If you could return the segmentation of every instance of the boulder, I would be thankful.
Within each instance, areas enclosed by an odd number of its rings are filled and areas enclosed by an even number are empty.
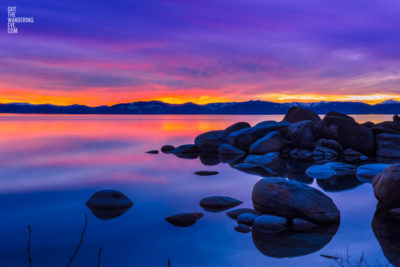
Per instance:
[[[284,140],[282,136],[279,132],[275,131],[271,131],[273,132],[270,132],[265,136],[259,139],[252,144],[249,148],[249,153],[252,154],[265,154],[271,152],[279,152],[284,146],[285,145]]]
[[[283,231],[286,230],[287,222],[286,218],[270,215],[263,215],[255,218],[253,222],[253,228],[257,230],[262,232],[271,234],[274,233],[278,233]]]
[[[213,153],[211,153],[201,152],[199,158],[201,163],[207,166],[214,166],[219,164],[220,163],[220,159],[219,154]]]
[[[210,138],[219,138],[223,139],[223,135],[224,131],[222,130],[213,130],[215,131],[210,131],[203,133],[199,135],[195,138],[194,143],[195,145],[200,146],[201,143],[203,139]]]
[[[165,145],[161,147],[161,151],[164,153],[168,154],[172,152],[175,148],[174,146],[170,145]]]
[[[311,120],[305,120],[307,121],[303,121],[295,123],[294,123],[289,126],[287,136],[294,146],[300,148],[311,148],[313,147],[313,143],[316,136],[316,130],[314,124]]]
[[[287,170],[286,161],[279,157],[279,153],[277,152],[270,152],[270,153],[263,155],[250,155],[245,158],[244,163],[249,163],[263,168],[272,174],[285,173]]]
[[[198,146],[197,145],[189,144],[185,144],[187,145],[183,145],[179,146],[172,151],[172,153],[178,157],[185,158],[191,158],[193,159],[198,157],[200,153],[200,150]]]
[[[102,190],[93,194],[86,204],[88,206],[95,216],[101,219],[106,220],[115,218],[123,214],[133,206],[133,202],[130,199],[120,192],[115,190]]]
[[[312,152],[310,150],[304,149],[296,148],[292,150],[291,149],[289,156],[295,159],[308,159],[312,158]]]
[[[347,164],[339,162],[330,162],[322,165],[314,165],[310,167],[306,170],[306,174],[313,178],[318,179],[328,179],[336,175],[342,176],[343,175],[354,175],[356,172],[356,167],[355,165]]]
[[[309,120],[313,121],[315,123],[319,122],[322,119],[316,113],[311,110],[305,108],[294,106],[292,106],[287,113],[284,118],[284,120],[290,123],[294,123],[302,121]]]
[[[263,137],[254,142],[249,148],[249,153],[252,154],[265,154],[271,152],[279,152],[284,146],[285,145],[284,140],[282,136],[279,132],[275,131],[272,131],[267,134]]]
[[[203,217],[203,214],[201,213],[182,213],[178,214],[166,217],[165,220],[175,226],[181,227],[185,227],[193,225],[197,220]]]
[[[400,134],[388,134],[385,133],[377,135],[377,156],[383,158],[393,158],[400,159]]]
[[[256,218],[260,216],[256,214],[251,212],[252,213],[241,213],[241,214],[237,216],[237,220],[239,224],[243,224],[251,226]]]
[[[217,175],[218,173],[218,171],[197,171],[193,173],[200,176],[208,176]]]
[[[202,138],[198,146],[202,154],[206,153],[209,154],[215,153],[219,153],[219,147],[226,142],[225,140],[219,137],[211,136],[206,137]]]
[[[260,212],[253,209],[245,208],[240,208],[238,209],[237,209],[230,211],[226,213],[230,218],[235,219],[241,214],[244,213],[251,213],[257,215],[261,215],[261,213]]]
[[[318,161],[325,160],[333,160],[337,158],[338,157],[338,153],[334,150],[330,148],[318,146],[313,150],[312,155],[314,159],[314,160]]]
[[[239,224],[233,228],[238,232],[243,233],[247,233],[251,232],[251,228],[247,225],[243,224]]]
[[[211,197],[203,198],[200,202],[200,206],[204,208],[205,210],[210,211],[222,211],[239,205],[243,203],[243,202],[236,199],[224,196],[213,196]]]
[[[225,139],[233,132],[247,128],[249,128],[251,127],[249,123],[245,122],[238,122],[226,128],[221,136]]]
[[[320,191],[304,184],[280,178],[264,178],[255,184],[252,193],[252,198],[255,209],[264,213],[291,218],[302,218],[317,223],[328,223],[340,220],[340,213],[336,206],[331,199]]]
[[[358,167],[356,173],[357,178],[362,181],[372,183],[372,179],[377,175],[383,171],[388,167],[391,165],[389,164],[378,163],[375,163],[371,164],[366,164]]]
[[[237,155],[241,156],[245,155],[245,153],[244,151],[229,144],[225,144],[227,143],[223,144],[219,147],[219,154],[224,155]]]
[[[373,178],[372,185],[373,185],[374,193],[377,199],[387,207],[400,207],[400,193],[399,195],[400,187],[400,162],[389,166],[383,171]]]
[[[287,126],[287,122],[282,122],[278,123],[274,121],[268,121],[260,123],[255,126],[250,128],[246,128],[230,133],[227,139],[228,143],[244,151],[249,151],[249,146],[257,140],[265,136],[267,133]]]
[[[342,144],[341,146],[336,140],[330,139],[320,138],[316,144],[316,147],[322,147],[329,148],[336,151],[336,152],[341,153],[343,150]]]
[[[320,136],[324,138],[333,139],[337,141],[345,148],[352,148],[359,151],[365,155],[372,156],[375,154],[375,145],[374,134],[370,129],[363,125],[358,124],[353,118],[344,114],[339,113],[335,112],[329,112],[319,124],[319,132]]]

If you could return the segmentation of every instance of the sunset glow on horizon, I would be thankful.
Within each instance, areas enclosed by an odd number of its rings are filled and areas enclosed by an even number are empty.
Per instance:
[[[400,38],[398,33],[400,3],[395,1],[379,1],[366,5],[361,0],[328,2],[316,0],[301,2],[292,0],[244,1],[204,1],[154,0],[132,3],[122,0],[114,1],[112,5],[92,0],[82,1],[78,4],[68,1],[40,0],[36,1],[20,0],[17,7],[17,15],[35,17],[35,23],[19,25],[18,34],[8,34],[2,27],[0,33],[0,103],[20,103],[65,105],[78,104],[93,106],[155,100],[176,104],[191,102],[201,104],[220,102],[241,102],[251,100],[282,102],[355,101],[374,104],[389,100],[400,100]],[[3,3],[0,8],[7,10]]]

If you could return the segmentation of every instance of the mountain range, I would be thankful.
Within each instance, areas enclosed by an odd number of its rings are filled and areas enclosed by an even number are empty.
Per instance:
[[[110,106],[105,106],[91,107],[83,105],[77,105],[61,106],[49,104],[8,103],[6,104],[0,104],[0,113],[25,113],[48,114],[285,114],[291,106],[299,106],[311,109],[319,114],[325,114],[330,111],[335,111],[348,114],[395,114],[400,113],[400,102],[392,100],[385,101],[379,104],[371,105],[360,102],[324,102],[302,103],[298,102],[286,103],[278,103],[263,101],[255,101],[252,100],[244,102],[214,103],[201,105],[192,103],[178,104],[171,104],[158,101],[144,101],[118,104]]]

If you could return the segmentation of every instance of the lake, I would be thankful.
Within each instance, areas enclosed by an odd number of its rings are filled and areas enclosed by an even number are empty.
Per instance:
[[[252,207],[251,192],[254,185],[261,177],[241,172],[225,164],[206,166],[198,159],[189,160],[162,153],[156,155],[146,154],[147,150],[158,149],[164,144],[179,145],[193,142],[195,136],[206,131],[224,128],[238,121],[246,121],[252,124],[265,120],[281,120],[283,115],[246,116],[220,115],[24,115],[2,114],[0,118],[0,211],[0,266],[29,266],[27,247],[29,238],[27,225],[32,226],[30,252],[33,267],[66,266],[78,245],[87,215],[87,224],[82,243],[70,266],[98,266],[98,252],[101,247],[101,266],[167,266],[168,257],[173,267],[184,266],[335,266],[335,262],[319,255],[344,255],[348,252],[355,261],[363,252],[369,263],[385,265],[387,261],[370,225],[377,205],[370,183],[365,183],[344,191],[323,191],[315,181],[311,184],[331,197],[341,212],[340,226],[327,244],[323,244],[320,250],[309,253],[304,249],[304,256],[277,258],[259,250],[259,244],[267,241],[233,230],[237,223],[223,212],[207,212],[198,205],[201,199],[208,196],[221,195],[233,197],[244,202],[240,207]],[[114,189],[121,192],[134,202],[133,206],[119,217],[108,220],[98,219],[85,204],[93,194],[102,189]],[[174,226],[165,221],[164,217],[182,212],[201,212],[205,215],[192,226],[183,228]],[[357,122],[391,120],[391,115],[355,115]],[[192,174],[200,170],[217,170],[219,175],[203,177]]]

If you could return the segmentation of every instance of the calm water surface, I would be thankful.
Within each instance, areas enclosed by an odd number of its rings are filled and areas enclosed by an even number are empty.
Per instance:
[[[226,195],[245,201],[240,207],[252,207],[251,192],[254,185],[261,177],[240,172],[224,164],[204,166],[199,159],[187,160],[164,154],[150,155],[143,152],[169,144],[176,145],[191,143],[196,135],[205,131],[224,128],[234,122],[247,121],[252,124],[265,120],[282,120],[282,115],[253,116],[121,115],[0,115],[0,204],[0,266],[28,266],[27,246],[28,240],[27,224],[32,226],[31,252],[33,267],[65,266],[78,245],[86,214],[88,218],[87,227],[81,248],[70,266],[98,266],[98,248],[102,247],[101,266],[167,266],[167,258],[171,259],[172,266],[317,266],[328,266],[334,262],[319,255],[346,254],[347,246],[353,258],[359,257],[363,251],[372,265],[378,261],[383,265],[387,262],[371,228],[371,223],[377,203],[370,184],[362,184],[353,189],[337,192],[324,192],[334,200],[341,212],[341,222],[338,230],[330,242],[318,251],[304,256],[288,258],[275,258],[264,254],[258,250],[253,241],[252,234],[240,234],[233,229],[236,223],[223,212],[215,213],[205,211],[198,205],[201,198],[213,195]],[[100,220],[84,205],[94,192],[108,188],[119,190],[134,202],[134,206],[121,216],[111,220]],[[204,217],[191,227],[177,228],[167,223],[163,218],[179,212],[204,212]],[[358,122],[391,120],[391,116],[381,115],[357,115]],[[196,176],[192,173],[199,170],[219,170],[219,175],[207,177]],[[314,182],[312,186],[322,189]]]

